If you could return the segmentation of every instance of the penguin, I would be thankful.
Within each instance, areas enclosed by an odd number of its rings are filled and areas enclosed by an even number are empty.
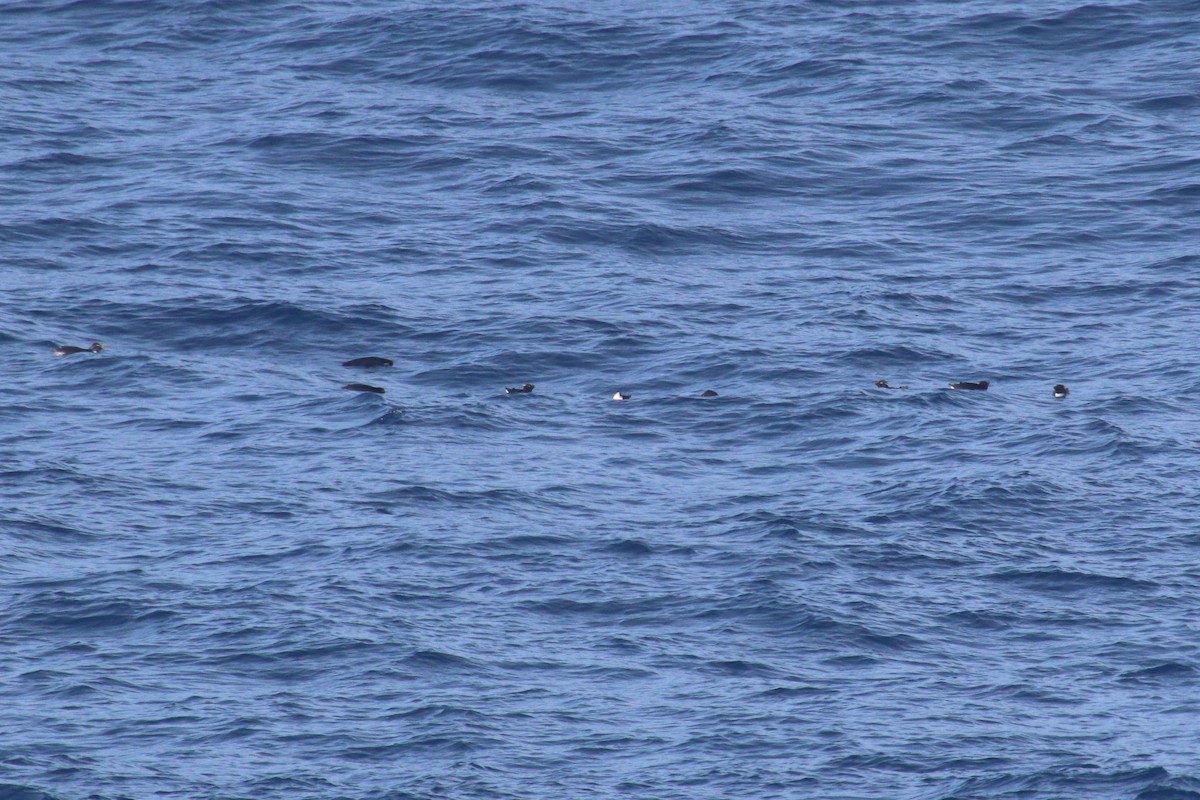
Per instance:
[[[98,353],[106,348],[100,342],[93,342],[90,346],[85,348],[67,345],[61,345],[55,348],[54,353],[55,357],[61,357],[78,353],[87,352]]]
[[[385,389],[382,388],[360,383],[350,383],[340,388],[347,390],[361,392],[367,392],[381,394],[385,394]]]
[[[353,359],[343,362],[342,366],[349,367],[361,367],[365,368],[384,367],[389,367],[393,366],[393,361],[389,359],[375,356],[367,356]]]

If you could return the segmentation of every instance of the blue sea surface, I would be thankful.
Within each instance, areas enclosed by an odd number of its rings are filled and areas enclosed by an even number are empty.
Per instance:
[[[1200,786],[1200,6],[1193,0],[626,2],[421,3],[357,0],[7,0],[0,11],[0,800],[523,800],[559,798],[906,800],[1199,800]],[[341,362],[369,354],[395,360],[392,368],[352,369]],[[56,344],[106,347],[56,359]],[[987,391],[951,391],[958,381],[990,381]]]

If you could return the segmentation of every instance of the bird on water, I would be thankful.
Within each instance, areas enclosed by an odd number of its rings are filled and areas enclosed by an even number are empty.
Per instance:
[[[393,366],[393,361],[386,358],[374,356],[367,356],[353,359],[343,362],[342,366],[351,367],[363,367],[367,368],[378,367],[389,367]]]
[[[106,348],[100,342],[94,342],[88,347],[80,347],[68,345],[61,345],[55,348],[54,355],[60,357],[85,352],[98,353]]]

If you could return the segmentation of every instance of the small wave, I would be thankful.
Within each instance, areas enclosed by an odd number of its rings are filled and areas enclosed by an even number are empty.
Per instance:
[[[0,527],[18,538],[27,538],[38,544],[47,544],[64,541],[84,541],[92,539],[94,534],[83,529],[67,525],[51,519],[23,517],[19,518],[5,516],[0,518]]]
[[[16,172],[40,172],[59,169],[68,170],[75,170],[83,167],[110,166],[118,162],[113,158],[88,155],[65,151],[59,151],[25,159],[5,165],[0,165],[0,169],[10,170]]]
[[[36,595],[27,601],[30,610],[11,620],[9,624],[37,631],[49,632],[67,630],[79,632],[121,628],[165,621],[177,617],[176,613],[165,609],[149,608],[136,602],[117,599],[108,600],[64,592]]]
[[[1159,586],[1155,582],[1132,578],[1061,569],[1046,569],[1044,570],[1006,570],[990,574],[989,578],[997,582],[1018,586],[1033,590],[1055,593],[1108,591],[1112,590],[1133,591],[1144,593],[1156,590]]]
[[[1156,111],[1190,110],[1200,106],[1200,94],[1188,93],[1154,97],[1135,102],[1134,106],[1145,110]]]
[[[64,800],[61,796],[51,794],[29,786],[18,784],[4,783],[0,785],[0,800]]]
[[[479,665],[469,658],[435,650],[418,650],[403,660],[406,665],[422,670],[442,671],[447,670],[469,670],[473,671],[479,668]]]
[[[345,342],[375,342],[387,337],[394,339],[405,337],[409,329],[396,323],[394,312],[381,305],[360,305],[337,308],[315,308],[299,303],[211,295],[206,297],[164,299],[152,304],[121,302],[92,303],[69,314],[108,320],[107,324],[124,330],[143,347],[181,352],[233,350],[271,352],[309,352],[315,342],[324,341],[345,346]],[[145,356],[138,356],[138,363],[146,363]],[[89,359],[98,363],[107,359]]]
[[[1127,671],[1121,674],[1119,679],[1123,682],[1133,683],[1190,682],[1194,680],[1198,672],[1197,668],[1191,665],[1177,662],[1168,662],[1149,667]]]
[[[1164,768],[1155,766],[1140,769],[1105,771],[1089,765],[1077,767],[1054,767],[1034,772],[1017,773],[1007,772],[992,776],[968,779],[947,795],[938,795],[938,800],[974,800],[978,798],[1012,799],[1036,797],[1135,797],[1139,800],[1182,800],[1200,795],[1191,788],[1198,785],[1195,779],[1184,777],[1175,778]]]
[[[376,505],[381,504],[395,504],[403,506],[438,506],[445,505],[464,508],[475,507],[497,508],[504,507],[520,507],[535,501],[534,496],[527,492],[510,489],[493,489],[457,491],[422,485],[411,485],[398,488],[383,490],[369,494],[367,499],[356,501],[362,504]]]
[[[645,556],[650,555],[656,552],[655,548],[642,540],[634,539],[623,539],[604,545],[601,549],[606,552],[619,555],[632,556]]]

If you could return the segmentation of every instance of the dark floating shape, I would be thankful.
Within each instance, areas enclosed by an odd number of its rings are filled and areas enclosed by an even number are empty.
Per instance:
[[[380,367],[389,367],[393,366],[393,361],[389,359],[375,356],[368,356],[345,361],[342,365],[348,367],[363,367],[367,368]]]
[[[612,397],[613,400],[626,400],[630,399],[632,395],[624,393],[617,391]]]
[[[1069,390],[1064,384],[1056,384],[1053,389],[1053,396],[1060,399],[1065,397],[1069,394]]]
[[[66,345],[62,345],[55,348],[54,355],[60,357],[85,352],[97,353],[105,349],[101,343],[97,342],[93,342],[88,348]]]
[[[345,390],[383,394],[386,392],[383,388],[360,383],[349,383],[341,388]]]
[[[987,391],[989,384],[988,380],[977,382],[963,382],[951,383],[949,384],[950,388],[958,390],[970,390]]]
[[[519,387],[506,387],[505,392],[509,394],[523,394],[532,393],[535,387],[533,384],[526,383]]]
[[[701,395],[702,398],[717,397],[719,394],[715,391],[710,389],[704,391]]]
[[[887,380],[882,379],[875,381],[874,385],[878,388],[887,389],[893,389],[904,390],[909,388],[907,385],[895,386],[890,385]]]

